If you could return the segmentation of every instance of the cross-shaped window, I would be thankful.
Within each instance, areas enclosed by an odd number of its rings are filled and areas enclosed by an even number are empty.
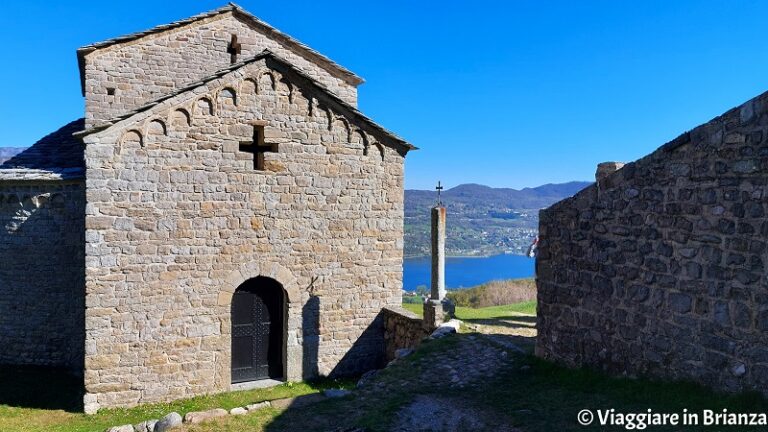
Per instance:
[[[241,45],[237,39],[237,35],[233,34],[231,36],[231,40],[227,48],[227,53],[229,53],[231,57],[230,60],[232,64],[237,63],[237,57],[241,52]]]
[[[239,144],[239,151],[253,154],[253,162],[255,170],[264,171],[264,154],[267,152],[278,152],[278,144],[265,144],[264,139],[264,126],[260,125],[255,125],[253,128],[253,139],[250,141],[241,141]]]

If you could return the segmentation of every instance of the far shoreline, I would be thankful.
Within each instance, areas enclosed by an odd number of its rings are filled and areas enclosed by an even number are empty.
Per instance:
[[[455,256],[451,255],[447,255],[446,258],[488,258],[501,255],[506,255],[526,257],[528,256],[524,254],[511,253],[507,253],[501,252],[503,253],[499,253],[490,255],[461,255]],[[417,255],[415,256],[404,256],[403,260],[408,259],[412,259],[431,258],[431,255]]]

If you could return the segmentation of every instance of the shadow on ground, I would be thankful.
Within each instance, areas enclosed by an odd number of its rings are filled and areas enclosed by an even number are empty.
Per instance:
[[[83,388],[82,378],[73,375],[67,371],[62,369],[28,366],[0,366],[0,405],[7,405],[13,407],[41,409],[63,410],[69,412],[82,412]]]
[[[519,334],[504,320],[483,320],[477,328],[466,326],[463,333],[436,340],[427,341],[413,354],[392,363],[354,390],[351,395],[342,398],[314,400],[307,398],[297,399],[279,408],[285,408],[264,430],[271,432],[297,431],[308,432],[394,432],[419,431],[462,432],[485,431],[511,432],[518,431],[517,410],[511,410],[503,403],[493,403],[488,395],[496,389],[509,387],[511,377],[528,368],[535,335],[529,316],[512,316],[508,318],[519,322],[519,326],[525,335]]]

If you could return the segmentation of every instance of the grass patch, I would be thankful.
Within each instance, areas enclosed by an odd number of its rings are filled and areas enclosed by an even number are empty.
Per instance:
[[[625,430],[620,428],[606,429],[594,424],[589,427],[580,426],[575,419],[581,409],[607,410],[612,408],[621,413],[642,413],[650,409],[657,413],[682,413],[684,409],[699,414],[706,408],[720,413],[725,407],[730,412],[744,413],[768,411],[768,402],[757,393],[747,393],[736,395],[722,394],[692,383],[682,382],[662,382],[646,379],[613,378],[591,370],[572,370],[532,357],[520,356],[517,368],[510,368],[498,376],[480,391],[468,392],[467,397],[498,410],[512,414],[517,426],[527,431],[540,431]],[[653,431],[708,430],[713,428],[669,426],[649,426]],[[721,427],[713,430],[755,430],[755,428]],[[526,371],[519,368],[524,364],[531,366]]]
[[[219,408],[229,409],[257,402],[316,393],[328,388],[350,388],[353,381],[324,380],[302,383],[288,383],[272,388],[233,392],[184,399],[170,403],[148,404],[128,409],[106,409],[91,417],[75,411],[81,402],[73,398],[81,398],[79,391],[71,391],[78,385],[76,381],[58,372],[48,372],[39,368],[2,367],[0,371],[0,432],[87,432],[102,431],[111,426],[127,424],[135,424],[148,419],[159,418],[174,411],[183,415],[188,412]],[[269,421],[278,414],[276,410],[270,410],[251,416],[251,421]]]
[[[512,314],[521,314],[536,315],[536,301],[525,302],[507,305],[481,308],[456,307],[456,318],[463,320],[490,319],[498,319],[506,317]],[[423,308],[422,304],[403,303],[403,308],[415,313],[420,316],[423,316]]]
[[[526,278],[522,279],[515,279],[491,281],[474,287],[463,289],[451,290],[447,293],[447,297],[457,306],[475,308],[513,304],[534,301],[536,300],[537,291],[535,279],[531,278]]]
[[[462,320],[485,319],[498,319],[503,318],[512,314],[521,314],[536,315],[536,301],[529,301],[525,302],[500,306],[495,306],[480,308],[456,307],[456,317]]]

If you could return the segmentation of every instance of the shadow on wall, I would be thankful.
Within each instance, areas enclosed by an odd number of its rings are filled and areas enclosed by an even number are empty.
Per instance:
[[[382,367],[385,363],[384,320],[382,313],[379,313],[373,321],[353,344],[330,373],[328,377],[346,377],[359,375],[370,370]],[[303,379],[312,379],[320,376],[319,364],[320,326],[320,310],[321,297],[312,295],[302,309],[303,347]]]
[[[302,344],[303,354],[303,377],[307,380],[318,376],[319,372],[318,368],[319,336],[320,297],[312,295],[304,306],[302,312],[302,318],[303,340]]]
[[[0,187],[0,347],[0,364],[63,367],[81,375],[83,370],[85,297],[84,292],[84,196],[82,182],[49,182],[30,185],[5,184]]]
[[[386,363],[386,357],[384,333],[384,320],[383,313],[380,312],[373,321],[362,333],[334,368],[329,375],[331,377],[346,377],[359,375],[373,369],[377,369],[383,367]]]
[[[373,369],[379,369],[385,366],[384,320],[383,313],[379,313],[376,317],[330,373],[330,377],[334,378],[347,377],[355,377]],[[263,429],[267,432],[281,432],[297,430],[336,430],[337,422],[348,420],[350,416],[344,411],[335,410],[331,415],[318,418],[310,408],[317,403],[333,403],[333,398],[326,401],[320,394],[309,394],[294,398],[288,407],[269,424]],[[304,375],[306,379],[319,377],[318,361],[320,297],[312,296],[303,308],[304,339],[303,343],[304,351]]]
[[[82,378],[74,375],[65,370],[55,368],[31,366],[0,366],[0,405],[6,405],[13,407],[41,409],[62,410],[69,412],[83,412],[83,387]]]

